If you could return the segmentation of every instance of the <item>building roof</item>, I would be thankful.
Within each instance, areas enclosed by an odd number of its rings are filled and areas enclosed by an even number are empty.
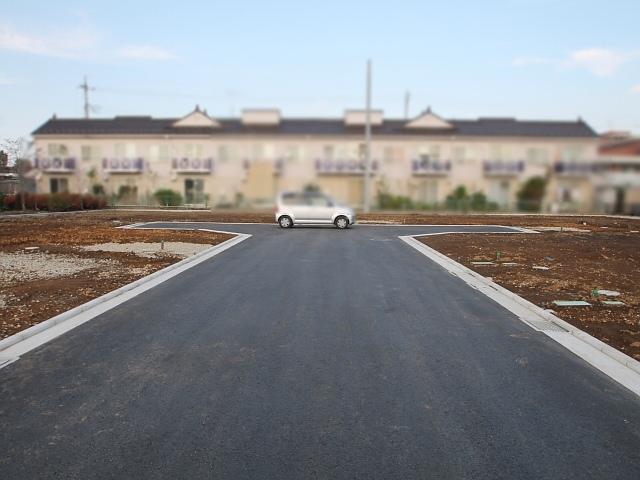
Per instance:
[[[607,143],[600,146],[599,150],[602,155],[627,156],[640,156],[640,138],[631,138]]]
[[[276,125],[245,125],[240,118],[216,118],[219,127],[194,126],[188,127],[175,125],[181,118],[153,118],[149,116],[118,116],[111,118],[80,119],[76,118],[58,118],[54,116],[34,131],[32,135],[209,135],[214,136],[228,134],[248,135],[257,134],[308,135],[345,135],[362,133],[363,127],[346,125],[343,118],[284,118]],[[573,121],[541,121],[517,120],[513,118],[481,118],[473,120],[445,120],[451,128],[407,128],[408,121],[403,119],[385,119],[381,125],[373,126],[372,131],[374,135],[399,135],[424,136],[451,135],[455,136],[585,138],[597,137],[596,133],[587,123],[580,119]]]

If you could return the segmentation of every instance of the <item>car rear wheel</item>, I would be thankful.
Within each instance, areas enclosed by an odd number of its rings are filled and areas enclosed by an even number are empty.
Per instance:
[[[289,216],[283,215],[285,216],[281,216],[278,220],[279,226],[282,228],[290,228],[293,226],[293,222],[291,218]]]
[[[340,216],[335,219],[335,226],[339,229],[344,229],[348,228],[349,224],[349,220],[344,216]]]

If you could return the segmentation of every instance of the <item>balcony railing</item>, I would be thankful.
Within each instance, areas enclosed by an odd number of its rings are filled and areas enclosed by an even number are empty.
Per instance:
[[[112,173],[141,173],[144,169],[144,162],[143,158],[103,158],[102,163],[102,167],[104,171]]]
[[[485,175],[490,176],[516,176],[525,171],[525,161],[515,161],[493,160],[486,160],[483,164],[483,170]]]
[[[420,158],[412,160],[412,173],[415,175],[448,175],[451,170],[451,162],[447,161],[436,160],[429,158]]]
[[[190,158],[184,157],[182,158],[172,158],[172,169],[177,172],[184,173],[212,173],[214,164],[212,158]]]
[[[570,161],[563,161],[557,162],[554,166],[554,171],[556,175],[565,176],[588,176],[595,172],[596,167],[593,163]]]
[[[319,174],[338,175],[363,175],[366,169],[365,160],[347,159],[348,160],[337,159],[317,159],[315,163],[316,172]],[[378,171],[378,162],[375,160],[371,160],[371,173],[374,174]]]
[[[53,158],[42,158],[40,159],[36,158],[35,163],[35,167],[40,170],[44,172],[55,173],[70,173],[76,170],[76,159],[72,157],[65,158],[55,157]]]

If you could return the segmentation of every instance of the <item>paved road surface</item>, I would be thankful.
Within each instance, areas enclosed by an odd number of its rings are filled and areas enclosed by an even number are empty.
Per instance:
[[[28,354],[0,371],[0,477],[4,479],[59,478],[220,478],[237,479],[328,478],[397,479],[420,478],[622,478],[637,479],[640,475],[640,400],[596,370],[397,239],[397,235],[452,230],[447,227],[388,227],[358,226],[344,232],[325,227],[281,230],[271,225],[210,225],[215,228],[251,233],[255,236]],[[478,227],[465,230],[494,231],[506,229]]]

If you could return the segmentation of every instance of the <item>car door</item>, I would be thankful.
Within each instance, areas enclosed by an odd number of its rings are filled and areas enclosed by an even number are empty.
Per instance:
[[[307,200],[304,195],[300,194],[293,194],[289,196],[288,195],[286,203],[287,205],[287,210],[291,212],[294,217],[294,222],[304,222],[309,220],[309,205]]]
[[[334,209],[332,201],[322,194],[313,194],[308,196],[309,202],[309,220],[318,223],[331,223],[333,211]]]

